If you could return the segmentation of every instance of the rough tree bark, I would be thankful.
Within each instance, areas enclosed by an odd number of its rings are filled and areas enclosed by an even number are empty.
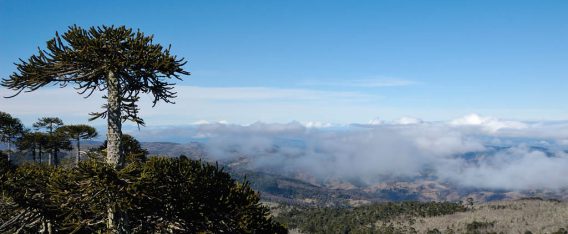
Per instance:
[[[78,167],[79,166],[80,156],[80,138],[79,133],[76,138],[77,144],[77,148],[76,163],[75,165]]]
[[[107,79],[108,87],[108,101],[107,118],[108,122],[107,137],[107,155],[106,159],[107,163],[113,166],[118,169],[122,167],[124,163],[124,154],[122,148],[122,135],[121,126],[122,122],[121,117],[121,106],[120,85],[119,80],[112,71],[109,71]]]
[[[120,170],[124,165],[124,154],[122,146],[121,115],[121,106],[120,85],[118,77],[111,71],[109,71],[107,79],[108,89],[108,101],[107,118],[108,122],[107,137],[107,153],[106,162],[115,168]],[[107,227],[111,233],[128,233],[128,230],[126,218],[126,214],[110,206],[109,205],[107,219]]]

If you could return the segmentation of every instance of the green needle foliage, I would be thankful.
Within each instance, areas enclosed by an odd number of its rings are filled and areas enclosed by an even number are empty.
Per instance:
[[[15,143],[18,138],[24,133],[24,127],[20,120],[11,116],[11,115],[5,112],[0,111],[0,143],[7,143],[9,147],[9,151],[11,151],[11,147],[12,143]],[[8,152],[9,156],[11,155],[11,152]],[[7,159],[10,160],[10,158]]]
[[[37,122],[32,125],[38,131],[43,129],[47,131],[48,136],[47,141],[47,147],[50,151],[50,156],[48,160],[48,164],[52,164],[57,166],[59,163],[59,154],[60,150],[71,150],[71,145],[69,141],[63,135],[58,133],[57,129],[64,125],[63,121],[57,117],[43,117],[39,118]]]
[[[77,152],[75,160],[77,166],[80,160],[80,152],[81,154],[80,143],[81,139],[91,139],[97,137],[98,133],[97,133],[96,129],[88,125],[80,124],[78,125],[67,125],[57,129],[57,132],[62,135],[69,139],[75,140],[76,142]]]
[[[0,233],[21,231],[30,233],[44,230],[48,232],[85,232],[89,233],[109,231],[105,223],[109,206],[115,209],[129,214],[128,226],[133,233],[270,233],[286,233],[286,230],[269,216],[269,210],[260,204],[258,194],[251,189],[248,184],[235,181],[218,167],[201,162],[183,158],[177,159],[152,157],[144,163],[134,162],[119,170],[114,169],[111,165],[95,160],[82,161],[76,168],[57,168],[38,165],[23,165],[16,168],[8,166],[1,171],[5,181],[1,188],[4,195],[0,208],[7,208],[1,216]]]
[[[190,75],[182,67],[187,62],[170,54],[170,48],[165,49],[159,44],[153,44],[153,36],[146,36],[143,32],[133,30],[124,26],[116,27],[112,26],[92,27],[85,29],[75,25],[70,27],[63,35],[56,33],[55,37],[47,42],[47,49],[38,49],[38,53],[32,56],[26,61],[21,59],[16,65],[18,71],[13,73],[10,77],[2,80],[1,84],[17,92],[12,97],[17,95],[24,91],[29,93],[49,84],[58,84],[61,88],[71,84],[79,93],[88,97],[96,90],[103,91],[109,89],[108,76],[111,71],[119,80],[120,109],[122,113],[122,120],[131,120],[139,124],[144,124],[143,120],[138,116],[138,107],[139,93],[150,93],[154,96],[153,105],[160,101],[172,103],[171,98],[175,98],[175,93],[170,79],[180,79],[180,75]],[[103,105],[103,111],[92,113],[94,119],[107,116],[107,105]]]
[[[33,124],[33,126],[36,130],[45,129],[49,134],[53,134],[54,131],[59,127],[64,125],[63,121],[60,118],[56,117],[41,117],[43,118],[39,118],[37,122]]]

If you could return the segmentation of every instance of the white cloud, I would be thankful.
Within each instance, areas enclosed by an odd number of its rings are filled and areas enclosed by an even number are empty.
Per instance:
[[[334,126],[334,124],[330,123],[323,122],[317,121],[310,121],[306,122],[301,123],[307,128],[328,128]]]
[[[568,130],[566,123],[524,123],[523,127],[513,128],[502,127],[495,131],[488,131],[484,129],[486,125],[495,126],[497,122],[509,122],[495,118],[478,116],[462,118],[463,122],[450,121],[446,122],[427,122],[412,118],[395,121],[383,121],[378,125],[335,125],[331,128],[319,128],[313,126],[324,126],[328,124],[315,122],[309,123],[292,122],[288,123],[270,123],[258,122],[248,125],[231,124],[209,121],[203,124],[159,129],[149,128],[143,129],[139,134],[143,136],[153,135],[159,138],[165,135],[171,135],[181,137],[184,143],[196,138],[206,138],[205,144],[211,159],[219,160],[230,160],[247,158],[251,168],[290,175],[300,173],[310,175],[321,181],[332,179],[356,179],[363,182],[372,183],[420,175],[425,169],[432,170],[439,181],[454,183],[459,186],[480,188],[522,190],[527,189],[557,189],[567,187],[568,154],[563,151],[568,148],[558,144],[566,135],[550,134],[551,129]],[[495,151],[494,145],[501,147],[511,147]],[[533,142],[537,146],[546,148],[531,148]]]
[[[369,120],[367,124],[370,125],[380,125],[385,123],[385,121],[377,117],[378,118],[376,118]]]
[[[463,117],[450,121],[450,124],[456,126],[470,126],[479,127],[489,132],[494,133],[500,130],[505,129],[523,129],[527,128],[527,124],[517,121],[506,121],[495,118],[489,117],[484,117],[477,114],[470,114]]]
[[[141,109],[140,113],[148,125],[185,124],[201,120],[228,120],[239,123],[248,123],[256,121],[286,122],[296,119],[300,121],[307,121],[314,119],[324,122],[346,122],[350,120],[354,120],[377,113],[377,108],[374,104],[380,101],[380,97],[356,92],[324,91],[305,89],[293,89],[258,87],[212,87],[176,86],[174,90],[179,94],[175,100],[176,104],[159,103],[154,109],[148,95],[142,95],[139,104]],[[104,101],[101,97],[104,93],[95,93],[92,97],[85,99],[75,93],[72,88],[46,88],[29,93],[23,93],[11,99],[0,99],[0,109],[20,118],[29,124],[41,116],[58,116],[70,122],[79,122],[84,123],[89,117],[88,113],[98,111]],[[12,92],[5,90],[0,90],[2,95],[7,95]],[[104,120],[99,123],[104,124]]]
[[[424,122],[420,119],[411,117],[403,117],[393,122],[396,124],[405,125],[420,124]]]

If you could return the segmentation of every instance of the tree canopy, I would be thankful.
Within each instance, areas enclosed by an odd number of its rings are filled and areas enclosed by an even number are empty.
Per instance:
[[[7,143],[9,147],[9,150],[11,150],[11,144],[15,142],[18,137],[22,135],[24,131],[24,127],[20,120],[11,116],[11,115],[5,112],[0,111],[0,142]],[[12,153],[8,152],[9,157]],[[10,158],[7,159],[10,160]]]
[[[20,120],[11,116],[11,115],[5,112],[0,111],[0,142],[8,143],[14,141],[16,136],[23,133],[24,127]]]
[[[36,130],[45,129],[46,129],[48,133],[52,134],[54,130],[65,124],[63,122],[60,118],[56,117],[43,117],[38,119],[38,121],[33,124],[33,126]]]
[[[160,101],[172,103],[171,99],[176,97],[170,79],[180,79],[180,75],[190,75],[182,67],[187,62],[170,54],[170,47],[164,48],[159,44],[153,44],[153,36],[147,36],[139,30],[135,31],[124,26],[116,27],[112,26],[92,27],[87,29],[74,25],[61,35],[57,31],[54,38],[48,41],[46,49],[39,49],[37,54],[16,64],[18,70],[8,78],[2,80],[1,85],[15,91],[14,97],[23,91],[31,92],[49,84],[57,84],[62,87],[73,85],[79,93],[88,97],[96,90],[104,91],[110,87],[108,77],[110,71],[118,78],[118,91],[120,98],[120,109],[122,113],[122,120],[131,120],[139,124],[144,124],[143,120],[138,116],[138,107],[139,93],[150,93],[154,96],[153,105]],[[93,119],[107,116],[107,105],[105,104],[102,111],[92,113]]]
[[[128,226],[133,233],[286,233],[285,228],[271,218],[267,208],[260,203],[258,194],[251,189],[248,184],[235,181],[219,167],[198,161],[180,158],[160,158],[154,157],[143,163],[138,162],[129,164],[123,169],[117,170],[107,164],[94,160],[81,161],[78,167],[70,168],[61,167],[57,168],[33,164],[11,167],[0,160],[0,176],[5,182],[0,185],[2,197],[0,204],[0,233],[26,232],[33,233],[42,231],[56,233],[92,233],[109,231],[105,224],[108,205],[129,213]]]

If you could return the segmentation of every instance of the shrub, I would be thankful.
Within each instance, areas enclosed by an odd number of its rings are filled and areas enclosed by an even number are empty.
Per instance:
[[[0,228],[0,232],[14,232],[18,230],[30,232],[44,231],[53,232],[106,232],[105,222],[109,207],[126,214],[129,229],[134,233],[159,233],[163,232],[186,233],[208,232],[245,233],[286,233],[286,230],[269,216],[268,209],[260,204],[258,194],[251,189],[247,183],[237,182],[215,165],[187,159],[152,158],[145,162],[132,163],[123,169],[117,171],[107,164],[94,160],[82,161],[77,168],[58,168],[36,165],[23,165],[6,174],[7,179],[3,186],[4,198],[1,207],[10,207],[9,217]]]

